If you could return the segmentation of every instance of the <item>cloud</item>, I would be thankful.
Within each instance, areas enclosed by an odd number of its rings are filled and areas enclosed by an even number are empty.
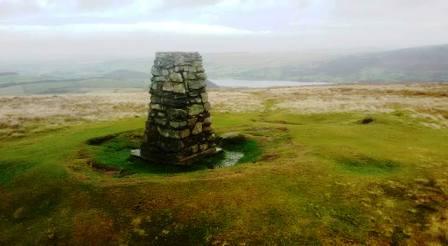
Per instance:
[[[448,0],[263,0],[0,0],[0,52],[12,56],[19,53],[28,59],[29,54],[37,55],[38,51],[55,55],[59,53],[70,54],[104,52],[103,54],[121,51],[140,55],[140,49],[195,49],[202,47],[209,51],[291,51],[313,49],[356,49],[373,47],[383,49],[388,49],[448,42]]]
[[[19,15],[31,15],[44,13],[51,14],[50,11],[56,11],[55,14],[61,14],[61,12],[65,14],[78,15],[88,13],[99,13],[107,11],[114,12],[119,12],[123,10],[131,10],[139,12],[145,12],[147,13],[154,10],[167,9],[189,8],[213,5],[224,1],[226,0],[143,0],[66,0],[62,1],[58,0],[0,0],[0,17],[13,17]]]
[[[23,14],[27,14],[39,11],[41,8],[41,6],[38,1],[32,1],[28,2],[24,0],[0,0],[0,17],[4,18],[18,15]]]
[[[77,9],[82,11],[85,10],[89,11],[96,10],[102,11],[105,10],[116,8],[120,8],[129,5],[136,1],[129,1],[123,0],[125,1],[113,0],[78,0],[73,2]]]
[[[179,34],[219,35],[256,35],[269,34],[269,31],[254,31],[242,29],[219,25],[201,24],[171,21],[172,22],[143,22],[128,24],[111,24],[107,23],[91,24],[66,24],[54,26],[40,25],[0,25],[0,31],[15,32],[38,33],[42,34],[49,33],[61,33],[79,35],[79,34],[106,33],[119,33],[138,32],[142,33],[147,32],[170,33]]]
[[[225,0],[164,0],[162,4],[163,8],[167,8],[171,9],[176,8],[191,8],[202,7],[206,6],[215,5],[219,3],[225,2]]]

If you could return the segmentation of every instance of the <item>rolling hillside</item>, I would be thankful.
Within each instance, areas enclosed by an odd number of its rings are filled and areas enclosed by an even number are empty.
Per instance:
[[[44,94],[82,93],[94,90],[127,89],[147,90],[149,83],[151,74],[132,70],[122,69],[118,69],[102,74],[81,77],[77,77],[67,73],[66,76],[57,76],[53,74],[42,76],[16,75],[12,75],[0,77],[0,95],[21,95]],[[209,88],[215,88],[218,86],[210,81],[206,81]]]
[[[281,81],[314,82],[332,82],[339,83],[362,82],[443,82],[448,81],[448,45],[440,45],[379,52],[345,55],[322,51],[314,53],[267,53],[263,54],[245,53],[226,53],[204,54],[204,64],[210,79],[264,80]],[[74,62],[69,65],[53,63],[11,67],[0,67],[0,95],[43,94],[53,94],[90,91],[96,89],[113,89],[128,88],[145,90],[149,84],[149,72],[154,58],[149,56],[145,58],[90,62]],[[216,87],[214,83],[209,82],[209,87]],[[17,72],[11,73],[12,69]]]
[[[448,81],[448,44],[441,46],[435,46],[416,48],[412,48],[386,52],[367,54],[355,56],[348,56],[324,63],[317,67],[308,71],[309,76],[313,76],[327,78],[332,81],[340,81],[344,80],[355,81],[379,81],[383,82],[390,81]]]
[[[344,82],[435,82],[448,81],[448,45],[442,45],[440,46],[434,46],[411,48],[381,52],[367,53],[334,57],[328,57],[322,56],[319,61],[315,59],[307,62],[299,61],[300,58],[288,60],[290,63],[282,63],[282,61],[267,63],[263,66],[243,67],[235,67],[226,74],[222,72],[226,69],[221,67],[218,74],[212,66],[210,74],[217,74],[223,77],[239,79],[260,80],[280,80],[303,81]]]

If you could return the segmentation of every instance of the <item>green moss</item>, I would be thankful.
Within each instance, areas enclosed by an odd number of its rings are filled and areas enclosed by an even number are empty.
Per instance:
[[[239,143],[237,143],[230,145],[225,145],[224,147],[229,150],[232,151],[236,151],[243,152],[244,156],[237,162],[239,163],[243,163],[254,162],[259,158],[262,153],[262,151],[255,140],[246,140]]]
[[[87,141],[88,147],[93,163],[93,167],[100,170],[113,171],[117,171],[117,176],[121,177],[125,175],[136,174],[151,174],[168,175],[177,173],[190,172],[212,168],[216,168],[250,162],[255,162],[261,154],[261,150],[255,140],[249,140],[243,139],[239,141],[225,144],[223,147],[223,152],[207,158],[205,158],[190,166],[176,166],[162,165],[154,163],[150,163],[131,157],[131,150],[140,148],[142,139],[141,130],[137,131],[104,136],[94,138]],[[238,156],[241,152],[241,157]]]

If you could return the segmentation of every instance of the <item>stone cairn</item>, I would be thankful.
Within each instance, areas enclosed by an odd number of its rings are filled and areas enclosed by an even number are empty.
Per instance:
[[[202,65],[202,59],[199,53],[169,52],[158,52],[156,56],[152,72],[152,82],[150,90],[151,100],[148,118],[142,146],[139,154],[141,158],[151,162],[165,164],[188,165],[202,157],[216,153],[218,149],[215,142],[215,135],[211,127],[210,106],[206,90],[206,75]]]

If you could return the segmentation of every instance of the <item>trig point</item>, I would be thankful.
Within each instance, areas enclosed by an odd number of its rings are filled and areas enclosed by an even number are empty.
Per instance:
[[[216,153],[215,136],[211,127],[210,109],[206,89],[206,75],[202,63],[202,59],[199,53],[173,52],[158,52],[152,69],[151,99],[149,113],[143,142],[140,152],[140,157],[151,162],[166,164],[188,165],[202,157]]]

